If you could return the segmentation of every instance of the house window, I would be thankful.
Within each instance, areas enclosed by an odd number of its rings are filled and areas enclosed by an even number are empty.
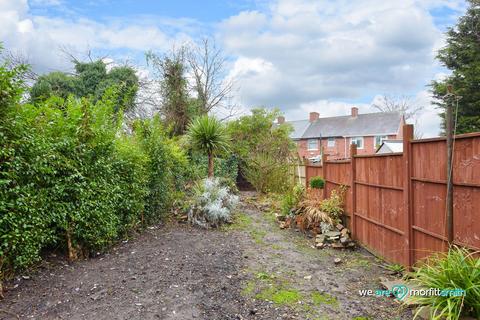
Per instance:
[[[376,136],[375,139],[375,145],[376,147],[380,146],[383,142],[383,141],[388,139],[387,136]]]
[[[327,147],[335,147],[335,138],[328,138]]]
[[[308,150],[318,150],[318,143],[317,139],[308,139]]]
[[[351,143],[356,145],[358,149],[363,149],[364,147],[364,141],[363,137],[352,137],[351,139]]]

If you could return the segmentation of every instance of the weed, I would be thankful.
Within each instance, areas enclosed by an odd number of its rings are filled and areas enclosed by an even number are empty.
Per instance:
[[[263,238],[264,238],[267,233],[266,231],[260,230],[251,230],[250,233],[250,235],[257,244],[264,244]]]
[[[292,305],[297,303],[302,300],[303,296],[300,292],[294,289],[288,289],[280,288],[276,286],[273,286],[263,290],[255,296],[256,298],[264,300],[272,301],[276,304],[283,305]]]
[[[338,306],[338,300],[333,296],[326,293],[314,292],[312,292],[311,295],[311,299],[313,304],[318,306],[319,305],[327,304],[329,305]]]

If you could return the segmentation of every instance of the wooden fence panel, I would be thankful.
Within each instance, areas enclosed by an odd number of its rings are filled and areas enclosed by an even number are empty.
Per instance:
[[[356,198],[355,209],[356,239],[362,243],[374,252],[388,260],[408,265],[408,241],[405,241],[407,227],[404,218],[406,213],[404,204],[403,191],[403,158],[401,154],[387,155],[356,156],[355,165],[356,176],[355,181]]]
[[[409,132],[404,141],[405,154],[357,155],[353,150],[354,160],[327,161],[321,166],[306,165],[305,174],[307,186],[312,176],[323,176],[326,182],[324,195],[328,196],[332,190],[342,185],[348,186],[345,204],[348,226],[353,228],[353,237],[372,251],[389,261],[409,266],[415,263],[434,252],[446,251],[448,247],[446,205],[447,178],[446,157],[446,142],[444,138],[436,138],[410,141],[409,137],[414,127],[404,127],[404,132]],[[480,133],[455,136],[453,167],[453,219],[454,243],[475,250],[480,250]]]

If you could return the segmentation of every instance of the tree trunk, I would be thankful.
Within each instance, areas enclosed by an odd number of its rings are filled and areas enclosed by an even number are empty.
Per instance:
[[[214,176],[214,160],[213,153],[209,153],[208,156],[208,177],[210,178]]]

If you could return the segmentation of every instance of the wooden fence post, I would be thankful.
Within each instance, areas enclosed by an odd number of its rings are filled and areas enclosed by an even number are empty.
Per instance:
[[[322,153],[321,164],[322,162],[322,173],[323,177],[322,177],[325,183],[324,182],[324,187],[322,191],[323,195],[323,199],[325,199],[328,197],[327,190],[327,165],[326,160],[327,162],[327,157],[325,153]]]
[[[414,252],[413,227],[413,208],[412,185],[411,181],[412,175],[412,165],[411,142],[413,138],[413,134],[414,130],[413,125],[407,124],[403,126],[403,160],[404,166],[403,170],[404,174],[404,186],[403,190],[404,200],[405,227],[406,229],[404,230],[406,239],[408,246],[408,266],[411,267],[414,263]]]
[[[355,184],[356,178],[356,160],[355,156],[357,155],[357,145],[352,143],[350,146],[351,169],[351,184],[352,202],[351,211],[352,209],[351,216],[351,233],[352,239],[356,239],[356,220],[355,216],[356,212],[356,188]]]

